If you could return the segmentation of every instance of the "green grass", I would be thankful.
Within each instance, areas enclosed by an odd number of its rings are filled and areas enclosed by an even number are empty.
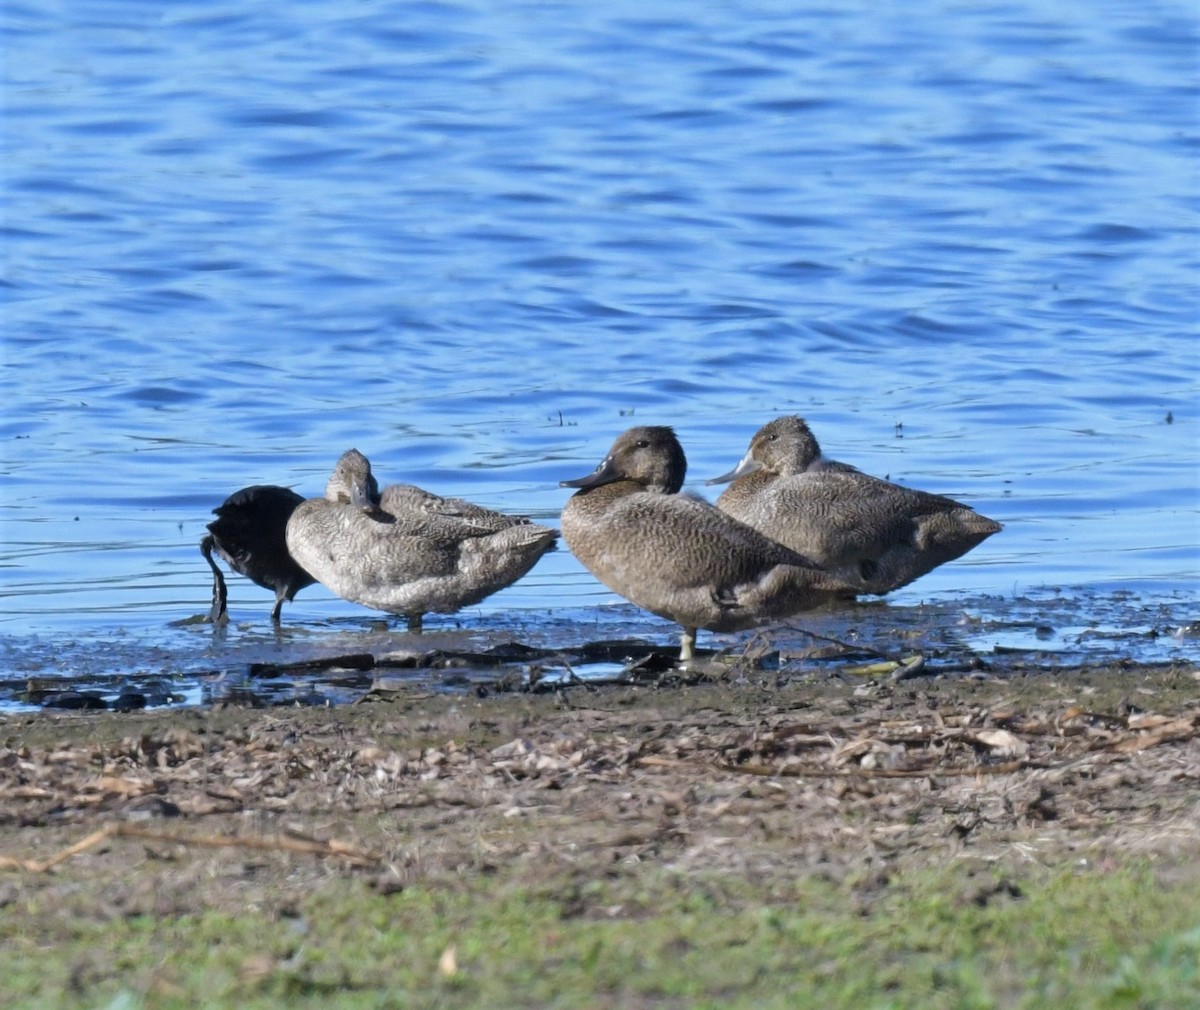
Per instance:
[[[382,897],[355,879],[334,880],[294,908],[294,917],[210,913],[157,920],[143,916],[105,922],[43,914],[11,905],[0,914],[0,970],[9,1007],[132,1010],[185,1007],[460,1008],[795,1008],[1073,1008],[1200,1008],[1200,882],[1191,874],[1168,886],[1146,865],[1105,872],[1026,871],[1004,878],[958,866],[940,872],[902,871],[885,882],[835,882],[776,873],[760,882],[738,877],[680,877],[655,869],[619,867],[610,880],[580,883],[552,874],[531,885],[514,871],[463,877]],[[453,945],[459,970],[448,977],[439,970],[439,957]]]

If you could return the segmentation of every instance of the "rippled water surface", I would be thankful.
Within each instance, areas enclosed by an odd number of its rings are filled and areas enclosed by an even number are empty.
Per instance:
[[[177,670],[268,633],[269,593],[231,579],[232,630],[219,642],[188,619],[207,611],[210,575],[196,548],[212,507],[238,486],[269,481],[317,495],[337,454],[356,445],[380,474],[555,523],[566,494],[557,481],[590,471],[619,430],[638,422],[675,424],[689,455],[692,487],[732,466],[758,425],[781,411],[805,414],[829,454],[904,483],[956,496],[1005,523],[1004,533],[890,598],[896,616],[924,601],[990,598],[1001,621],[1038,623],[1004,600],[1070,598],[1168,609],[1163,628],[1195,621],[1200,523],[1197,303],[1198,21],[1190,4],[1071,3],[762,5],[677,3],[139,3],[7,4],[4,79],[1,631],[9,674],[68,674],[102,647],[132,673]],[[606,615],[631,616],[562,549],[515,586],[435,628],[527,626],[569,613],[603,633]],[[376,616],[312,587],[286,609],[285,638],[370,627]],[[1193,638],[1162,634],[1168,655],[1185,655]]]

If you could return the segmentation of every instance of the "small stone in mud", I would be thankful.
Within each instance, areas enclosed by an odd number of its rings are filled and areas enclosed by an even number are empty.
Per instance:
[[[404,881],[394,873],[388,872],[374,879],[370,886],[378,894],[385,896],[402,893],[406,887]]]
[[[136,798],[124,807],[124,814],[127,819],[133,821],[147,820],[158,817],[169,818],[178,817],[182,814],[180,809],[175,803],[155,794]]]

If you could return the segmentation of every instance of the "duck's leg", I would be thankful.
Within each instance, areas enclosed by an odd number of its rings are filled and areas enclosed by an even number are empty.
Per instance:
[[[277,588],[275,603],[271,615],[272,622],[278,626],[281,622],[281,609],[287,594],[287,586]]]
[[[227,587],[222,573],[212,557],[212,551],[215,544],[213,535],[207,535],[200,541],[200,549],[212,571],[214,577],[210,615],[210,621],[215,626],[220,626],[228,623],[227,606]]]
[[[423,615],[420,613],[406,615],[407,625],[409,633],[414,634],[421,634],[423,629]]]
[[[681,637],[680,664],[686,666],[693,662],[695,641],[697,632],[697,628],[691,628],[684,626]]]

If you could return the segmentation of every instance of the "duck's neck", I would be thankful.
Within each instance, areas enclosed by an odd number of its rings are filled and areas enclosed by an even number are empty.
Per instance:
[[[732,486],[738,488],[740,492],[755,493],[771,485],[780,475],[775,472],[764,469],[759,469],[736,479]]]
[[[645,492],[650,490],[640,483],[632,480],[620,480],[590,488],[579,489],[567,503],[575,509],[585,509],[589,511],[599,511],[617,501],[633,494]]]

